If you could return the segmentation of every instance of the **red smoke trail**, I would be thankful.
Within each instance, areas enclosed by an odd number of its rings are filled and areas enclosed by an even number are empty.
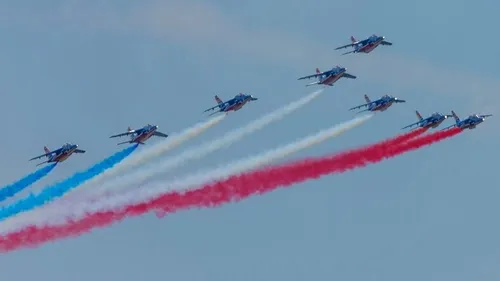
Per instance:
[[[107,226],[128,216],[137,216],[155,209],[161,209],[169,213],[192,207],[213,207],[228,202],[241,200],[253,194],[260,194],[274,190],[281,186],[291,185],[328,174],[341,172],[358,167],[362,167],[372,163],[429,145],[453,136],[461,132],[461,129],[452,129],[445,131],[440,131],[413,139],[397,137],[392,140],[404,141],[398,144],[385,142],[327,157],[297,161],[290,164],[281,165],[232,176],[225,180],[205,185],[201,188],[182,192],[171,192],[148,202],[127,206],[120,210],[106,211],[90,214],[79,220],[69,220],[63,225],[31,226],[0,237],[0,252],[6,252],[22,247],[33,247],[45,242],[71,236],[77,236],[87,232],[94,228]]]

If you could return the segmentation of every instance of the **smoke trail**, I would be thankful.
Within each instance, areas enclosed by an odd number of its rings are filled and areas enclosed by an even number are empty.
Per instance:
[[[137,148],[137,145],[133,145],[105,159],[101,162],[93,166],[86,171],[77,173],[67,179],[52,186],[46,187],[37,195],[30,194],[27,198],[17,201],[10,205],[0,208],[0,220],[17,214],[21,212],[36,208],[36,207],[41,206],[63,195],[67,192],[93,177],[112,167],[129,155]]]
[[[347,122],[319,132],[313,135],[279,148],[217,168],[208,172],[204,172],[170,183],[160,183],[156,186],[147,186],[142,190],[134,190],[118,196],[103,199],[94,203],[90,202],[78,202],[78,204],[64,205],[56,203],[67,203],[65,202],[56,202],[50,209],[38,210],[21,218],[13,218],[13,220],[3,222],[0,226],[4,233],[24,226],[32,224],[40,225],[51,224],[64,224],[70,215],[72,220],[77,220],[90,212],[101,211],[104,209],[113,209],[121,206],[149,200],[173,189],[181,189],[194,186],[198,186],[207,182],[216,180],[251,169],[256,168],[299,151],[320,143],[330,138],[340,135],[346,131],[362,124],[371,118],[374,115],[368,115],[359,117]]]
[[[76,236],[89,231],[93,228],[103,227],[130,216],[137,216],[145,213],[150,210],[162,209],[166,212],[171,213],[183,209],[195,207],[215,207],[228,202],[241,200],[254,194],[262,194],[276,189],[283,186],[287,186],[323,176],[336,171],[345,170],[354,167],[352,163],[347,167],[340,168],[339,163],[348,157],[360,166],[372,163],[440,141],[460,133],[463,130],[454,128],[446,131],[440,131],[387,148],[386,154],[374,154],[359,161],[355,157],[363,156],[356,150],[333,156],[316,159],[312,158],[274,167],[232,176],[225,180],[205,185],[201,188],[184,192],[173,192],[165,194],[150,201],[128,206],[114,211],[106,211],[90,214],[79,220],[69,220],[65,225],[49,226],[31,226],[16,232],[8,234],[0,238],[0,251],[5,252],[11,251],[21,247],[35,246],[48,241],[70,236]]]
[[[123,189],[127,188],[134,188],[142,182],[158,174],[179,166],[191,159],[199,159],[221,148],[226,147],[252,133],[263,128],[267,125],[282,118],[296,110],[304,106],[312,101],[322,93],[323,89],[320,89],[302,98],[272,112],[256,120],[251,122],[247,125],[234,131],[229,132],[220,138],[207,143],[202,146],[187,150],[173,158],[168,159],[164,162],[153,165],[148,169],[143,169],[131,174],[124,175],[104,184],[101,187],[93,186],[87,189],[80,189],[81,192],[88,192],[96,197],[104,196],[109,190],[117,188]]]
[[[54,163],[41,168],[16,182],[1,188],[0,189],[0,201],[4,200],[15,195],[39,180],[50,173],[56,165],[56,163]]]
[[[140,165],[158,157],[159,157],[178,146],[184,142],[202,133],[217,124],[224,119],[226,115],[224,114],[212,118],[207,121],[202,121],[187,129],[177,134],[170,137],[164,141],[149,147],[139,153],[135,154],[116,165],[113,169],[109,169],[85,183],[85,187],[92,185],[96,185],[100,182],[125,170]],[[83,185],[81,189],[75,190],[64,198],[67,199],[69,197],[78,198],[81,191],[86,192]]]

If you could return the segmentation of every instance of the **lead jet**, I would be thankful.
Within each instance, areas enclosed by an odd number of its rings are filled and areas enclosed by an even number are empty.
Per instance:
[[[457,127],[461,129],[475,129],[477,125],[478,125],[485,121],[487,117],[489,117],[493,115],[491,114],[483,115],[479,115],[475,114],[471,115],[467,118],[463,120],[459,120],[461,119],[456,115],[454,111],[452,110],[451,112],[456,122],[456,124],[450,126],[442,130],[445,130],[453,127]]]
[[[217,103],[217,105],[208,109],[203,112],[205,112],[216,109],[216,108],[220,110],[213,113],[209,115],[212,115],[221,112],[237,111],[241,109],[243,106],[249,102],[258,100],[259,99],[254,97],[254,96],[241,93],[240,93],[233,98],[229,100],[224,102],[216,95],[214,96],[215,100]]]
[[[445,120],[450,117],[452,117],[452,115],[446,115],[435,112],[428,117],[424,119],[421,115],[417,109],[415,112],[419,121],[409,125],[402,128],[403,129],[409,128],[413,126],[418,125],[418,127],[427,129],[432,128],[436,128],[441,125],[441,123]]]
[[[337,48],[334,50],[337,50],[350,47],[354,47],[354,50],[341,54],[343,55],[351,53],[369,53],[374,50],[374,49],[380,45],[388,45],[389,47],[393,43],[386,41],[384,36],[379,36],[374,34],[366,39],[359,41],[357,41],[352,35],[351,38],[351,44],[344,45]]]
[[[149,124],[139,129],[132,129],[128,126],[127,132],[111,136],[109,137],[112,138],[130,135],[130,140],[128,141],[123,142],[116,144],[119,145],[128,143],[132,143],[145,144],[144,142],[150,138],[150,137],[155,136],[166,138],[168,137],[168,135],[161,132],[157,131],[158,127],[157,125],[153,125]]]
[[[29,160],[30,161],[44,157],[47,157],[48,160],[44,162],[38,164],[35,166],[38,166],[45,163],[57,163],[62,162],[69,158],[73,153],[84,153],[87,151],[79,149],[77,144],[65,143],[62,147],[53,151],[50,151],[45,145],[44,148],[45,154],[35,157]]]
[[[321,72],[317,67],[316,70],[316,74],[306,76],[298,78],[298,80],[314,78],[318,78],[318,81],[306,85],[306,86],[319,85],[324,85],[333,86],[333,84],[341,78],[343,77],[345,78],[356,79],[357,77],[346,72],[346,67],[337,66],[335,67],[334,67],[330,70],[323,72]]]
[[[395,97],[389,95],[385,95],[380,98],[380,99],[373,101],[371,101],[369,97],[365,94],[364,97],[366,101],[366,103],[349,109],[350,110],[358,109],[362,107],[369,107],[365,110],[363,110],[359,112],[358,113],[366,111],[384,111],[388,108],[394,103],[402,103],[406,102],[405,100],[401,100]]]

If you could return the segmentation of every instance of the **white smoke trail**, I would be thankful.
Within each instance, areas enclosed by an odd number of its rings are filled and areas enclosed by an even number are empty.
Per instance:
[[[118,188],[122,189],[133,188],[154,176],[168,170],[172,169],[181,165],[192,159],[199,159],[221,148],[226,147],[248,135],[258,130],[263,128],[267,125],[282,118],[309,103],[321,94],[324,89],[320,89],[300,99],[278,109],[258,119],[251,122],[247,125],[241,128],[229,132],[220,138],[214,140],[203,145],[183,152],[175,157],[168,159],[163,162],[153,165],[148,168],[144,168],[132,173],[121,176],[107,182],[100,186],[95,185],[84,190],[80,188],[86,195],[79,195],[78,201],[83,197],[87,200],[90,196],[98,198],[105,195],[111,190]]]
[[[217,124],[225,118],[227,114],[223,114],[212,118],[206,121],[199,122],[193,126],[182,131],[181,132],[170,137],[164,141],[151,146],[136,154],[135,153],[112,169],[107,170],[103,173],[91,180],[87,182],[79,188],[74,190],[63,198],[65,201],[71,198],[78,198],[83,191],[84,193],[86,188],[92,188],[105,180],[123,171],[140,165],[158,157],[159,157],[178,146],[184,142],[202,133],[206,130]]]
[[[196,188],[204,184],[217,180],[221,180],[232,175],[257,168],[305,149],[339,135],[362,124],[370,119],[374,115],[368,114],[319,132],[313,135],[279,148],[217,168],[213,170],[201,172],[184,178],[165,183],[160,182],[148,185],[142,188],[106,197],[94,202],[78,202],[71,205],[54,204],[49,208],[31,212],[27,212],[19,216],[3,221],[0,225],[0,233],[4,233],[11,232],[30,225],[54,225],[63,224],[69,219],[77,219],[82,217],[89,213],[108,210],[112,210],[132,204],[150,200],[167,192],[174,190],[185,190],[191,188]]]

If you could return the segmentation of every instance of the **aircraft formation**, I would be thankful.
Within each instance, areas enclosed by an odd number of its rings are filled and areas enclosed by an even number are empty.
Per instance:
[[[433,129],[438,127],[448,118],[454,117],[455,124],[448,126],[442,130],[456,127],[463,129],[474,129],[493,114],[472,114],[462,121],[452,109],[451,114],[443,114],[436,111],[424,119],[417,109],[415,113],[417,117],[418,121],[402,128],[405,129],[416,126],[414,129],[420,128]],[[358,77],[347,72],[347,68],[340,66],[335,66],[329,70],[322,72],[316,67],[316,73],[298,78],[298,80],[317,78],[317,81],[304,86],[308,86],[321,85],[326,87],[332,86],[342,78],[355,79]],[[385,39],[385,36],[373,35],[360,41],[351,36],[351,43],[335,48],[337,50],[353,47],[353,50],[344,53],[341,55],[360,53],[368,54],[375,50],[378,46],[392,46],[393,44]],[[247,104],[258,99],[252,95],[240,93],[233,98],[224,101],[217,95],[214,96],[217,105],[207,109],[204,112],[215,110],[210,116],[217,113],[227,113],[240,110]],[[130,136],[130,140],[118,143],[118,145],[129,143],[135,143],[144,145],[147,140],[153,136],[167,138],[169,135],[158,131],[158,126],[149,124],[141,128],[136,129],[128,128],[126,132],[110,136],[112,138],[126,136]],[[86,151],[78,148],[78,144],[66,143],[58,149],[51,151],[46,147],[44,147],[45,154],[40,155],[31,159],[29,161],[46,157],[47,161],[37,164],[37,166],[46,163],[57,163],[65,161],[74,153],[85,153]],[[373,101],[365,94],[364,96],[366,103],[351,108],[348,110],[367,108],[359,112],[369,111],[374,112],[378,111],[381,112],[385,111],[395,103],[405,103],[406,101],[390,95],[384,95],[378,99]]]

